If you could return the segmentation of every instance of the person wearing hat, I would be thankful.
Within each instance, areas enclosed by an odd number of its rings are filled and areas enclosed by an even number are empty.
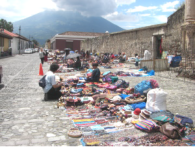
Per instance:
[[[92,66],[94,70],[93,71],[91,75],[90,73],[87,77],[87,82],[99,82],[100,76],[100,71],[98,67],[98,63],[92,63]]]

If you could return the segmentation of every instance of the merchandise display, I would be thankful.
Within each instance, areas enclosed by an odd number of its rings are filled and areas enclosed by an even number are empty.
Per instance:
[[[80,138],[80,141],[83,146],[165,146],[185,146],[194,144],[194,135],[193,122],[190,118],[180,115],[176,115],[167,110],[166,101],[168,94],[165,90],[162,89],[156,80],[152,79],[148,80],[143,80],[132,88],[130,83],[120,77],[131,76],[133,77],[154,75],[154,72],[146,72],[141,70],[121,71],[114,73],[108,71],[100,74],[100,82],[88,82],[86,79],[86,75],[91,73],[93,70],[89,69],[75,74],[70,72],[57,75],[59,80],[64,82],[64,86],[61,87],[62,95],[57,104],[57,107],[64,110],[67,116],[72,123],[74,127],[67,132],[68,136],[71,137]],[[117,65],[113,64],[110,68],[114,68],[117,66],[123,66],[123,64]]]

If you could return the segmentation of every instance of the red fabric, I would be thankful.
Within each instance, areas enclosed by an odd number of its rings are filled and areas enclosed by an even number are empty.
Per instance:
[[[111,57],[113,60],[115,58],[114,54],[112,54]]]
[[[140,108],[136,108],[134,111],[135,116],[136,115],[139,115],[141,113],[141,109]]]
[[[44,56],[44,61],[47,62],[48,61],[47,56]]]

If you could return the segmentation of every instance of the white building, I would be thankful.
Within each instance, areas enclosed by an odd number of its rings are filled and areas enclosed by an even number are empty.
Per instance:
[[[5,33],[13,37],[13,39],[11,39],[11,45],[12,51],[12,55],[19,54],[25,53],[24,52],[24,50],[30,47],[29,45],[30,41],[26,38],[22,36],[8,31],[4,29],[4,33]],[[20,46],[19,45],[20,43]],[[20,51],[19,49],[20,48]]]

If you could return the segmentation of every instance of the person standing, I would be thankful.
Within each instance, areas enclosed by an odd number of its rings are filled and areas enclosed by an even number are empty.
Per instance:
[[[135,61],[135,66],[138,67],[140,61],[139,56],[136,56]]]
[[[40,48],[39,55],[40,58],[41,60],[42,65],[44,62],[44,55],[43,48]]]
[[[47,62],[48,58],[47,60],[48,56],[48,52],[45,48],[44,55],[44,62]]]

